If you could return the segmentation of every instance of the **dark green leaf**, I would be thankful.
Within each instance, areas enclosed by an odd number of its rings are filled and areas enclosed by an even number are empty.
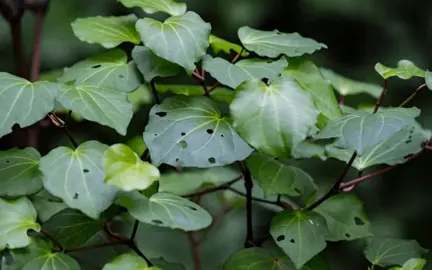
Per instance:
[[[413,77],[425,77],[425,71],[419,68],[409,60],[403,60],[399,61],[396,68],[392,68],[385,66],[378,62],[375,66],[375,70],[385,79],[396,76],[400,78],[405,80],[409,79]]]
[[[157,91],[161,93],[171,92],[177,95],[194,96],[202,96],[204,93],[202,86],[194,85],[169,85],[157,84],[156,87]],[[224,102],[230,104],[233,99],[233,91],[227,88],[222,87],[218,87],[210,93],[211,98],[216,101]]]
[[[396,266],[397,267],[393,267],[389,270],[422,270],[426,264],[426,260],[418,258],[415,258],[408,260],[402,267]]]
[[[250,248],[246,249],[240,250],[230,256],[224,266],[222,270],[236,270],[240,269],[257,270],[271,269],[274,270],[289,270],[293,269],[290,260],[287,258],[282,257],[280,258],[274,256],[263,248]]]
[[[232,43],[216,36],[211,34],[209,38],[209,43],[215,55],[219,54],[222,51],[228,54],[230,54],[232,50],[233,51],[237,53],[239,53],[242,51],[242,47],[240,45]],[[242,56],[246,56],[249,54],[245,51],[243,51]]]
[[[147,13],[151,14],[157,12],[164,12],[174,16],[183,15],[186,11],[186,3],[178,3],[172,0],[160,0],[156,1],[152,0],[117,0],[127,7],[131,8],[132,7],[139,7],[143,9]]]
[[[431,91],[432,89],[432,72],[428,71],[426,71],[425,76],[425,81],[427,86]]]

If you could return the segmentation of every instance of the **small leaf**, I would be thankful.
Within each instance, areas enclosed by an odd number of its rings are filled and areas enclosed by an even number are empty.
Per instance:
[[[395,265],[402,265],[408,260],[414,258],[420,258],[428,251],[423,248],[414,240],[409,240],[389,238],[379,237],[369,237],[366,241],[366,246],[364,252],[366,257],[373,265],[377,265],[383,267],[387,267]]]
[[[427,86],[431,91],[432,89],[432,72],[428,71],[426,71],[425,76],[425,81]]]
[[[150,18],[146,18],[138,20],[136,27],[139,32],[144,45],[153,51],[157,56],[184,67],[189,75],[195,70],[195,62],[197,62],[204,56],[209,45],[209,36],[211,28],[210,24],[203,21],[200,16],[190,11],[185,14],[180,16],[170,17],[163,23]]]
[[[323,217],[316,213],[312,212],[299,212],[285,211],[277,214],[273,219],[270,226],[270,232],[277,245],[284,251],[293,262],[298,270],[300,268],[326,247],[325,236],[326,238],[328,232],[326,228],[326,223]]]
[[[283,54],[291,57],[300,56],[307,53],[310,54],[323,48],[327,48],[326,44],[319,43],[312,39],[302,37],[299,33],[283,33],[276,30],[272,31],[266,31],[256,30],[246,26],[240,28],[238,31],[238,35],[243,45],[247,50],[252,51],[263,57],[276,58]]]
[[[258,180],[260,185],[264,189],[265,198],[277,194],[284,194],[290,196],[296,196],[305,195],[305,192],[309,194],[317,190],[317,188],[312,178],[307,173],[300,169],[293,166],[286,165],[270,157],[268,157],[258,153],[254,153],[246,159],[246,164],[254,178]]]
[[[157,84],[156,87],[157,91],[161,93],[171,92],[177,95],[194,96],[202,96],[204,92],[202,86],[194,85],[171,85]],[[223,102],[230,104],[233,99],[233,91],[227,88],[222,87],[218,87],[210,93],[211,98],[216,101]]]
[[[426,264],[427,261],[424,259],[417,258],[413,258],[411,259],[404,263],[405,264],[401,267],[398,266],[390,268],[390,270],[422,270]]]
[[[315,107],[310,93],[304,90],[289,76],[283,76],[268,86],[263,82],[256,80],[247,81],[240,85],[235,91],[235,96],[233,101],[230,105],[230,110],[233,120],[234,127],[241,137],[260,152],[276,157],[286,156],[291,154],[291,149],[296,147],[299,143],[305,139],[315,124],[319,113]]]
[[[41,157],[39,153],[36,149],[28,147],[24,149],[13,149],[6,151],[0,151],[0,172],[1,176],[0,181],[0,196],[15,197],[29,195],[36,193],[42,189],[42,175],[39,170],[39,161]]]
[[[332,120],[328,123],[328,125],[317,134],[316,139],[338,138],[334,145],[339,148],[351,148],[356,150],[362,156],[366,148],[373,146],[392,136],[407,126],[412,125],[416,117],[420,114],[420,110],[416,108],[393,108],[380,111],[376,114],[360,111],[351,114],[345,115],[338,119]]]
[[[78,18],[71,24],[74,34],[82,41],[92,44],[97,43],[108,49],[116,47],[124,42],[130,42],[134,44],[139,44],[140,40],[139,35],[135,28],[135,24],[138,19],[133,13],[125,16],[117,16],[103,17],[101,16],[85,18]]]
[[[142,161],[140,157],[127,146],[122,144],[115,144],[107,149],[104,156],[104,166],[106,174],[105,181],[107,183],[116,186],[125,191],[140,190],[148,189],[155,181],[159,179],[160,175],[158,168],[147,162]]]
[[[12,128],[16,123],[22,128],[32,125],[42,119],[55,108],[55,98],[58,92],[58,85],[53,83],[44,81],[32,83],[26,80],[4,72],[0,72],[0,113],[1,117],[0,122],[0,138],[12,132]]]
[[[114,128],[120,135],[126,135],[127,128],[133,116],[132,105],[128,102],[127,95],[112,88],[92,85],[90,84],[81,84],[79,85],[63,85],[57,99],[64,107],[77,113],[87,120],[96,122],[100,124]]]
[[[262,248],[249,248],[247,249],[243,249],[236,252],[229,257],[224,266],[222,270],[232,270],[245,269],[252,270],[275,269],[291,269],[292,264],[288,258],[280,257],[275,257],[269,252]]]
[[[145,143],[150,151],[152,162],[157,166],[163,163],[178,167],[194,167],[203,168],[219,166],[230,164],[236,161],[245,159],[253,151],[235,132],[232,128],[229,119],[221,116],[218,106],[215,102],[206,97],[200,96],[186,97],[180,96],[176,96],[165,99],[160,105],[156,105],[151,109],[149,122],[143,135]]]
[[[232,43],[221,38],[211,34],[209,38],[209,43],[215,55],[218,55],[222,51],[228,54],[230,54],[232,50],[233,51],[237,53],[239,53],[242,51],[242,47],[240,45]],[[249,54],[245,51],[243,51],[241,56],[246,56]]]
[[[177,16],[181,15],[185,13],[187,8],[185,3],[178,3],[172,0],[160,0],[156,1],[152,0],[117,0],[124,5],[129,8],[138,7],[142,8],[145,12],[150,14],[158,12],[164,12],[169,14],[173,16]]]
[[[96,87],[108,87],[116,89],[123,92],[130,92],[138,88],[141,83],[141,81],[139,73],[134,62],[127,62],[127,56],[125,52],[119,49],[112,49],[103,53],[90,57],[75,64],[71,67],[65,68],[63,76],[58,79],[61,82],[78,85],[83,84],[90,84]]]
[[[65,147],[58,147],[42,158],[40,162],[40,169],[44,175],[43,181],[45,189],[55,196],[59,197],[70,207],[81,211],[88,216],[92,218],[97,219],[101,213],[109,207],[114,199],[118,191],[117,187],[104,183],[105,175],[103,165],[104,153],[108,146],[95,141],[88,141],[81,145],[75,150]]]
[[[207,227],[211,224],[212,218],[205,210],[198,205],[188,200],[169,193],[157,193],[150,197],[149,199],[137,192],[131,192],[119,198],[118,204],[128,209],[129,213],[136,219],[142,222],[156,226],[163,227],[168,227],[174,229],[180,229],[186,231],[196,231]]]
[[[385,66],[378,62],[375,66],[375,70],[385,79],[396,76],[400,78],[405,80],[409,79],[413,77],[425,77],[425,71],[417,67],[415,64],[408,60],[403,60],[399,61],[396,68],[392,68]]]

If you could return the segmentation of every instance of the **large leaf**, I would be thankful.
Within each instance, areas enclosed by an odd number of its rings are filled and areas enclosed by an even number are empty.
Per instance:
[[[58,147],[42,158],[40,162],[40,169],[44,175],[43,182],[46,189],[55,196],[61,198],[69,207],[80,210],[90,217],[97,219],[101,213],[109,207],[117,194],[118,189],[111,185],[104,183],[105,174],[103,166],[104,153],[108,146],[95,141],[88,141],[81,145],[75,150],[65,147]]]
[[[363,211],[363,202],[356,197],[354,194],[342,193],[327,200],[321,205],[313,210],[325,218],[329,231],[329,233],[325,240],[333,241],[352,240],[369,236],[371,236],[369,229],[370,223],[367,219],[366,215]]]
[[[216,36],[211,34],[209,37],[209,43],[212,49],[215,54],[216,55],[223,51],[224,52],[228,54],[230,54],[232,50],[233,51],[237,53],[239,53],[242,51],[242,47],[240,45],[232,43],[228,41]],[[242,56],[246,56],[249,54],[245,51],[243,51]]]
[[[85,83],[87,84],[73,85],[63,85],[61,88],[61,92],[57,99],[62,106],[77,113],[87,120],[97,122],[100,124],[114,128],[120,135],[126,135],[128,125],[131,120],[133,115],[132,106],[127,99],[127,95],[112,88],[92,85]]]
[[[157,12],[164,12],[174,16],[183,15],[186,11],[186,3],[178,3],[172,0],[160,0],[156,1],[152,0],[117,0],[127,7],[131,8],[132,7],[139,7],[143,9],[147,13],[151,14]]]
[[[276,270],[288,270],[293,269],[292,264],[289,259],[276,257],[269,252],[262,248],[250,248],[246,249],[243,249],[236,252],[230,256],[224,265],[223,270],[236,270],[240,269],[257,270],[269,269]]]
[[[319,43],[312,39],[302,37],[299,33],[283,33],[276,30],[272,31],[266,31],[256,30],[246,26],[240,28],[238,31],[238,35],[243,45],[247,50],[252,51],[263,57],[275,58],[283,54],[291,57],[300,56],[307,53],[310,54],[323,48],[327,48],[326,44]]]
[[[270,228],[270,232],[277,245],[286,253],[293,262],[298,270],[300,268],[326,247],[325,236],[326,238],[328,232],[326,227],[326,223],[323,217],[316,213],[312,212],[300,212],[285,211],[277,214],[272,220]]]
[[[415,64],[408,60],[403,60],[399,61],[396,68],[392,68],[385,66],[378,62],[375,66],[375,70],[385,79],[396,76],[400,78],[405,80],[409,79],[413,77],[425,77],[425,71],[417,67]]]
[[[24,149],[13,149],[0,152],[0,196],[7,196],[12,197],[30,195],[36,193],[42,189],[42,181],[41,174],[38,167],[39,165],[39,161],[41,157],[39,153],[36,149],[28,147]]]
[[[420,258],[428,251],[423,248],[414,240],[409,240],[389,238],[379,237],[371,237],[366,240],[366,246],[364,252],[366,257],[373,265],[377,265],[383,267],[387,267],[397,265],[402,265],[408,260],[414,258]]]
[[[304,90],[289,76],[284,76],[267,86],[264,82],[257,80],[246,81],[235,90],[235,97],[230,107],[234,127],[241,137],[258,150],[263,153],[277,157],[290,155],[293,148],[306,138],[308,134],[315,124],[319,113],[315,107],[310,93]]]
[[[20,198],[16,200],[5,200],[0,197],[0,251],[6,248],[10,248],[10,249],[26,247],[30,244],[30,239],[27,234],[28,230],[40,231],[40,225],[36,222],[37,214],[35,209],[31,202],[26,198]]]
[[[12,127],[16,124],[23,128],[31,125],[42,119],[51,111],[55,108],[55,98],[58,92],[58,85],[50,82],[39,82],[31,83],[26,80],[4,72],[0,72],[0,138],[5,135],[12,132]]]
[[[90,57],[75,64],[71,67],[65,68],[63,76],[59,78],[59,81],[71,84],[79,85],[84,83],[93,85],[99,87],[110,87],[125,92],[130,92],[136,89],[141,84],[139,73],[134,62],[127,62],[127,56],[125,52],[119,49],[112,49],[103,53]]]
[[[427,86],[431,91],[432,89],[432,72],[428,71],[426,71],[425,76],[425,81]]]
[[[203,21],[200,16],[193,12],[189,12],[180,16],[171,17],[162,23],[156,20],[150,18],[146,18],[138,20],[136,27],[139,32],[144,45],[149,48],[158,56],[184,67],[189,75],[195,70],[195,62],[197,62],[204,56],[209,45],[209,36],[211,28],[210,24]]]
[[[198,205],[188,200],[169,193],[157,193],[150,197],[149,199],[137,192],[131,192],[119,198],[118,203],[122,206],[128,209],[129,213],[136,219],[142,222],[161,227],[168,227],[174,229],[180,229],[186,231],[196,231],[207,227],[211,224],[212,218],[205,210]]]
[[[138,69],[140,70],[143,75],[146,82],[149,82],[153,79],[157,77],[168,77],[176,75],[181,72],[181,67],[158,56],[154,54],[151,50],[144,46],[136,46],[132,51],[132,57],[137,65]]]
[[[266,78],[272,81],[276,79],[288,64],[284,57],[279,60],[272,62],[267,62],[266,60],[254,59],[241,60],[241,61],[234,65],[227,61],[221,58],[213,58],[207,54],[203,60],[203,67],[208,72],[222,84],[234,88],[238,87],[244,81],[252,79],[260,79]]]
[[[198,85],[175,85],[157,84],[156,87],[157,91],[161,93],[171,92],[177,95],[192,96],[202,96],[204,92],[203,87]],[[233,91],[227,88],[222,87],[218,87],[212,91],[210,95],[213,100],[227,103],[231,103],[233,99]]]
[[[312,178],[307,173],[300,169],[293,166],[286,165],[270,157],[258,153],[254,153],[246,159],[246,164],[254,178],[258,180],[260,185],[263,188],[266,198],[275,194],[284,194],[290,196],[311,195],[309,194],[317,190],[317,188]]]
[[[140,44],[140,38],[138,33],[135,28],[135,24],[138,19],[134,14],[123,16],[117,16],[103,17],[101,16],[85,18],[78,18],[71,24],[74,34],[82,41],[92,44],[97,43],[108,49],[116,47],[124,42],[130,42],[136,44]]]
[[[416,117],[420,114],[420,110],[416,108],[393,108],[380,111],[376,114],[360,111],[351,114],[345,115],[339,119],[331,120],[328,124],[316,137],[317,139],[336,138],[335,146],[339,148],[351,148],[357,151],[358,155],[363,155],[366,148],[373,146],[392,136],[407,126],[412,125],[414,122]]]
[[[424,266],[425,266],[427,261],[424,259],[417,258],[413,258],[404,263],[405,264],[401,267],[397,266],[398,267],[393,267],[389,270],[422,270]]]
[[[144,141],[150,151],[152,162],[157,165],[164,163],[178,167],[197,167],[201,168],[219,166],[230,164],[236,161],[245,159],[253,151],[237,134],[233,129],[228,118],[222,117],[217,104],[209,98],[201,96],[186,97],[180,96],[176,96],[165,99],[160,105],[155,105],[150,112],[150,116],[149,123],[146,127],[144,134]]]
[[[122,144],[115,144],[106,150],[104,157],[104,166],[106,174],[105,182],[112,185],[116,186],[125,191],[140,190],[148,189],[155,181],[159,179],[160,175],[158,168],[147,162],[142,161],[140,157],[127,146]]]
[[[160,270],[160,268],[156,267],[149,267],[146,261],[135,253],[126,253],[119,255],[112,260],[103,267],[103,270],[116,270],[120,269],[137,270]]]

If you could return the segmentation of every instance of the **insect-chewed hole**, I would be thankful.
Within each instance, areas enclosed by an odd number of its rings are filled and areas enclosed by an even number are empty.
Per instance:
[[[277,237],[276,240],[277,241],[279,242],[285,240],[285,236],[283,235],[281,235]]]
[[[168,113],[161,111],[163,112],[159,112],[155,113],[157,116],[161,117],[165,117],[167,114]]]
[[[117,76],[121,79],[124,79],[126,77],[124,75],[120,74]]]
[[[291,244],[292,243],[295,243],[295,240],[294,239],[290,239]]]
[[[214,130],[212,129],[208,129],[206,130],[208,134],[213,134]]]
[[[346,233],[345,236],[348,238],[352,237],[349,235],[351,234]]]
[[[184,140],[180,140],[178,144],[179,144],[180,148],[184,149],[188,147],[188,143]]]
[[[94,69],[102,67],[101,66],[101,64],[97,64],[99,65],[95,65],[90,68],[93,68]]]
[[[181,136],[185,136],[186,134],[187,133],[183,132],[182,131]]]
[[[298,188],[294,188],[294,191],[298,193],[299,194],[301,194],[302,193],[300,189]]]
[[[160,220],[153,220],[150,222],[157,224],[162,224],[164,223]]]
[[[365,225],[365,223],[361,218],[357,217],[355,217],[354,220],[356,225],[360,226]]]
[[[78,193],[74,193],[73,198],[74,199],[78,199],[79,195]]]
[[[10,163],[10,161],[9,160],[5,160],[6,163]]]
[[[224,134],[220,134],[221,137],[224,137]]]
[[[83,169],[84,174],[85,173],[88,173],[90,171],[87,169]]]
[[[179,162],[180,161],[179,158],[175,158],[177,159],[174,161]]]
[[[209,163],[213,164],[216,163],[216,159],[213,157],[211,157],[208,159]]]
[[[404,142],[407,144],[408,144],[412,142],[411,138],[410,140],[409,138],[408,140]]]
[[[187,206],[188,208],[194,211],[198,211],[196,210],[198,209],[192,206]]]

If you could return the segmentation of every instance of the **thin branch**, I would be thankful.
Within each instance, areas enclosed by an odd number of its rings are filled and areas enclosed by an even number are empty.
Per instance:
[[[158,94],[154,80],[151,80],[150,83],[153,95],[157,104],[160,104],[161,102],[161,101]]]
[[[17,71],[17,74],[19,77],[26,78],[27,70],[25,55],[23,47],[22,34],[22,26],[21,19],[9,23],[10,24],[12,37],[12,38],[14,53],[15,63]]]
[[[420,85],[410,96],[408,96],[399,106],[399,107],[403,107],[404,106],[414,98],[418,92],[419,92],[423,89],[426,88],[427,85],[425,84]]]
[[[226,183],[220,185],[207,188],[200,191],[183,195],[182,196],[182,197],[187,198],[191,198],[204,195],[215,192],[220,190],[224,190],[226,189],[243,178],[243,175],[241,175],[236,178]]]
[[[50,240],[53,244],[53,245],[57,247],[61,252],[65,250],[63,246],[58,242],[47,232],[46,231],[41,229],[40,232],[42,234]]]
[[[131,243],[128,243],[128,247],[132,249],[135,253],[144,259],[150,267],[153,266],[153,265],[149,259],[145,256],[133,242],[129,242]]]
[[[137,232],[139,225],[139,221],[137,220],[135,220],[133,230],[131,234],[130,239],[131,240],[133,241],[134,240],[137,233]]]
[[[245,167],[243,174],[244,174],[244,178],[246,193],[246,216],[247,220],[246,221],[246,225],[247,233],[244,245],[246,249],[247,248],[255,246],[254,245],[253,231],[252,206],[252,192],[253,184],[251,175],[249,170]]]
[[[284,209],[292,209],[292,207],[290,205],[283,202],[279,200],[275,201],[271,201],[255,197],[252,197],[252,201],[254,201],[269,204],[273,205],[278,206]],[[246,197],[247,197],[247,194],[237,190],[231,187],[226,188],[226,189],[241,196]]]
[[[427,146],[424,148],[430,151],[432,151],[432,146]]]
[[[32,57],[30,75],[30,79],[33,83],[39,79],[40,67],[40,58],[41,50],[42,34],[43,24],[45,16],[46,9],[40,9],[35,12],[35,23],[34,36],[32,52]]]
[[[78,148],[79,145],[72,135],[70,131],[66,122],[64,121],[59,117],[53,113],[48,113],[48,116],[53,124],[58,127],[63,129],[74,148]],[[69,116],[71,113],[71,111],[69,111]]]
[[[344,105],[345,99],[345,95],[341,94],[339,96],[339,105]]]
[[[115,242],[111,242],[98,244],[87,246],[75,248],[67,249],[64,250],[65,253],[69,253],[85,251],[90,250],[97,249],[110,246],[123,245],[125,245],[126,241],[113,241]]]
[[[242,47],[241,51],[234,57],[231,63],[233,64],[237,63],[243,53],[245,49],[246,48]]]
[[[198,70],[196,70],[191,74],[200,81],[204,81],[204,76],[203,76],[200,74],[199,74]]]
[[[199,251],[199,243],[196,241],[194,232],[189,232],[187,233],[191,248],[192,256],[193,256],[194,270],[201,270],[201,263]]]
[[[340,185],[340,189],[345,189],[355,185],[361,182],[372,178],[376,176],[380,175],[389,171],[397,167],[398,166],[389,166],[391,167],[387,167],[372,173],[355,179],[348,182],[342,183]]]
[[[375,105],[373,113],[374,114],[376,113],[381,105],[383,99],[387,90],[387,84],[388,82],[386,78],[384,81],[384,83],[383,88],[379,97]]]

